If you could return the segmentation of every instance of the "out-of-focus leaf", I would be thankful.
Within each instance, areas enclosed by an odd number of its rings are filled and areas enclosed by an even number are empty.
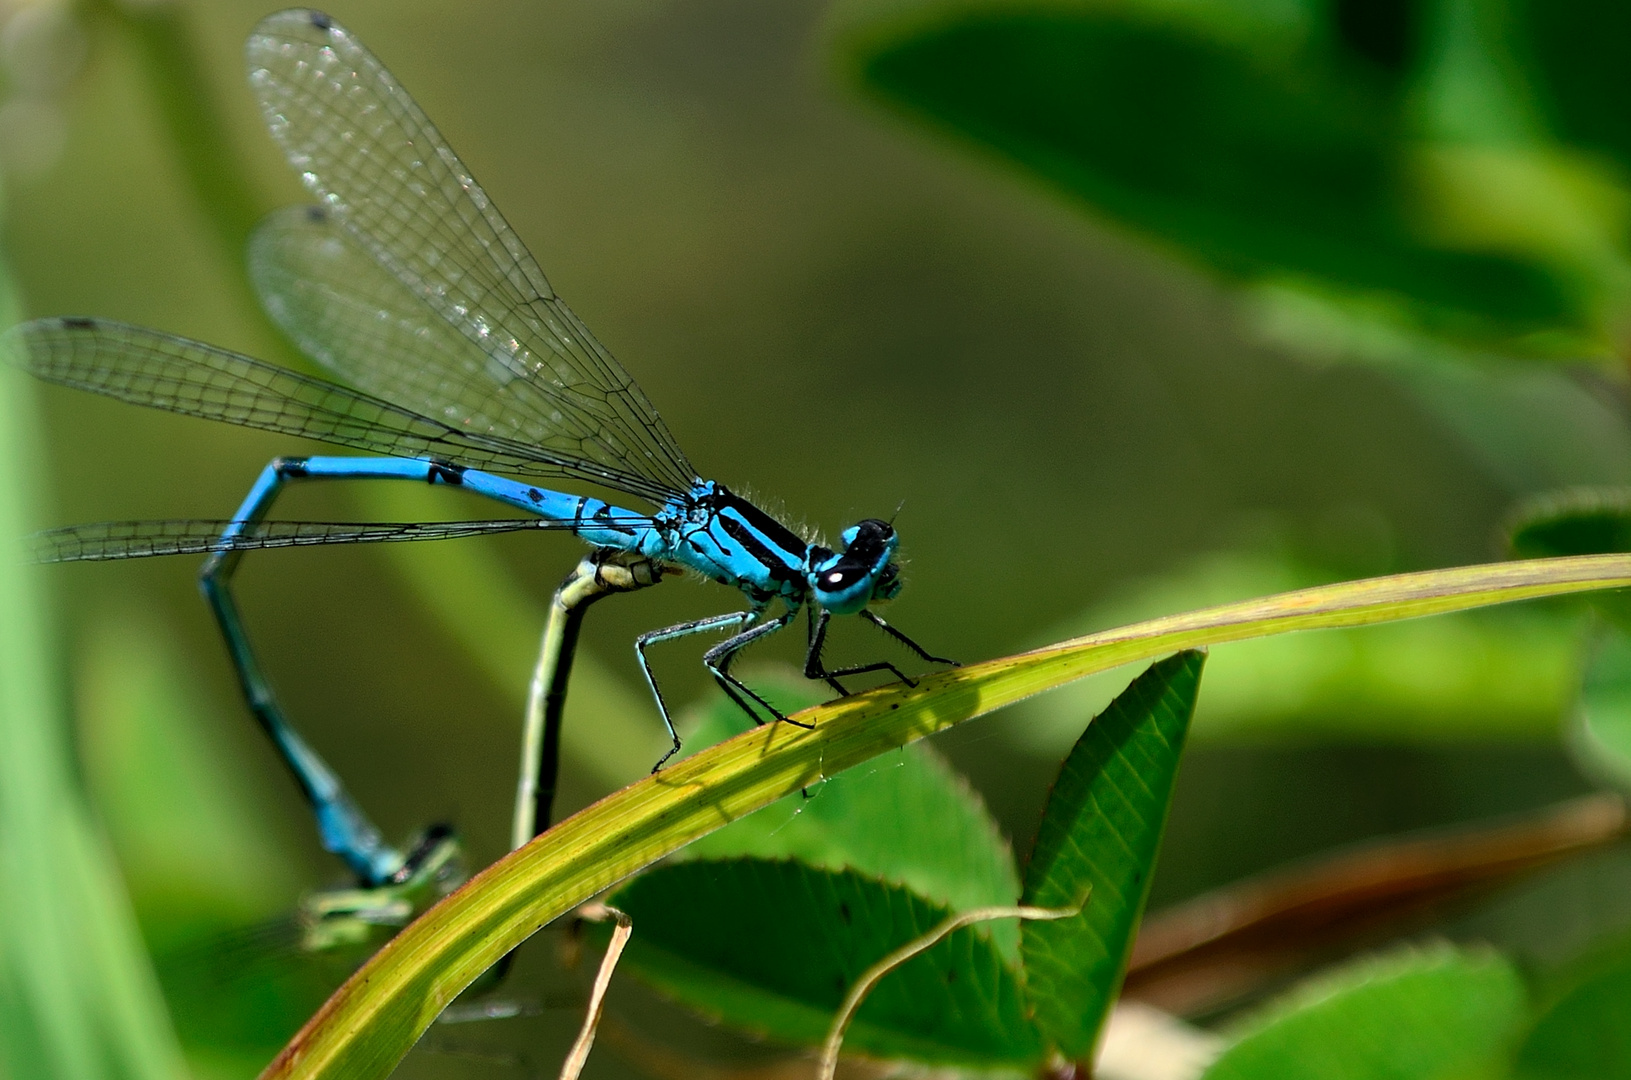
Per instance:
[[[1171,800],[1178,764],[1198,693],[1204,654],[1190,650],[1156,663],[1131,684],[1104,712],[1091,721],[1064,763],[1049,798],[1026,871],[1023,904],[1059,908],[1083,905],[1079,915],[1056,920],[1027,922],[1020,927],[1027,991],[1036,1020],[1051,1044],[1070,1060],[1088,1060],[1119,987],[1148,891]]]
[[[1359,947],[1408,935],[1438,919],[1473,895],[1486,893],[1568,859],[1580,866],[1583,854],[1622,844],[1631,833],[1631,813],[1623,796],[1598,792],[1516,817],[1377,839],[1230,884],[1159,911],[1142,922],[1121,994],[1178,1015],[1212,1014]],[[1557,919],[1561,905],[1541,900],[1546,920],[1563,922],[1577,935],[1583,929],[1577,916]],[[1596,924],[1621,925],[1609,905],[1593,905],[1602,913]],[[1599,891],[1624,891],[1605,884]]]
[[[1579,489],[1549,494],[1531,500],[1514,512],[1509,531],[1509,544],[1516,558],[1534,558],[1567,555],[1598,554],[1631,551],[1631,489]]]
[[[1512,1072],[1515,1080],[1624,1080],[1631,1077],[1631,1025],[1626,1022],[1631,1013],[1631,950],[1623,943],[1577,964],[1562,979],[1566,986],[1543,1008],[1516,1055]]]
[[[1512,513],[1508,527],[1509,546],[1514,557],[1526,558],[1613,553],[1631,551],[1631,488],[1579,488],[1545,494],[1526,501]],[[1631,596],[1622,590],[1596,594],[1589,599],[1597,609],[1623,627],[1631,628]]]
[[[172,641],[150,618],[111,603],[91,622],[78,667],[79,740],[92,799],[111,836],[190,1064],[203,1075],[252,1075],[347,973],[343,961],[319,964],[299,951],[293,906],[302,883],[260,794],[215,741],[207,722],[244,724],[237,708],[211,718],[193,690],[185,658],[176,654]]]
[[[1556,132],[1590,152],[1608,155],[1624,165],[1631,162],[1631,116],[1622,103],[1631,99],[1631,67],[1626,64],[1626,42],[1631,39],[1631,9],[1612,0],[1516,0],[1508,5],[1516,38],[1521,41],[1538,102]]]
[[[836,871],[847,869],[905,887],[933,903],[956,912],[979,907],[1014,904],[1021,890],[1012,850],[976,792],[929,746],[918,742],[827,779],[804,793],[794,794],[697,841],[683,851],[683,858],[719,858],[748,855],[764,858],[796,858],[815,867]],[[975,933],[989,933],[1008,961],[1018,962],[1018,929],[1016,920],[1005,920],[979,927]],[[712,709],[705,730],[727,731],[746,720],[734,704],[723,700]],[[707,738],[700,730],[692,739]]]
[[[1204,1080],[1392,1080],[1473,1077],[1506,1054],[1524,1022],[1525,990],[1517,973],[1507,961],[1492,953],[1437,947],[1366,959],[1308,982],[1274,1006],[1231,1045],[1204,1075]]]
[[[149,939],[157,949],[202,924],[213,927],[240,926],[284,912],[302,884],[287,852],[267,830],[268,815],[256,799],[257,792],[212,737],[204,710],[188,680],[188,667],[167,636],[150,618],[111,605],[92,621],[80,657],[78,679],[79,737],[88,785],[118,853]],[[188,923],[180,927],[156,926],[155,918]],[[243,723],[235,710],[220,722]]]
[[[1320,635],[1279,636],[1214,648],[1207,663],[1207,691],[1197,706],[1192,737],[1198,740],[1336,739],[1418,743],[1474,738],[1555,738],[1578,689],[1579,648],[1586,630],[1584,613],[1557,607],[1483,612]],[[1271,546],[1216,554],[1148,582],[1056,629],[1070,633],[1251,595],[1308,586],[1333,575]],[[1040,755],[1058,753],[1079,730],[1080,716],[1100,710],[1126,681],[1123,673],[1111,672],[1078,683],[1023,706],[1024,722],[1007,726],[1008,736]]]
[[[1631,787],[1631,636],[1616,624],[1604,623],[1600,628],[1586,672],[1576,713],[1572,748],[1587,769],[1625,789]]]
[[[42,569],[0,555],[0,1076],[46,1080],[176,1080],[186,1070],[117,870],[78,789],[53,660]],[[19,537],[35,526],[32,483],[42,473],[35,448],[31,390],[14,371],[0,371],[0,459],[0,537]],[[0,266],[0,323],[11,323],[14,311],[9,282]]]
[[[1613,313],[1625,308],[1624,193],[1587,157],[1558,151],[1538,123],[1508,32],[1488,4],[1355,6],[1281,5],[1169,4],[1138,0],[1116,5],[851,4],[839,38],[844,55],[867,90],[986,145],[1096,209],[1171,242],[1231,276],[1296,288],[1299,281],[1365,319],[1460,340],[1549,353],[1610,352]]]
[[[612,903],[632,917],[636,930],[623,964],[669,995],[734,1026],[799,1043],[819,1044],[850,986],[878,959],[933,930],[950,912],[902,888],[884,884],[851,871],[829,872],[788,860],[737,859],[685,862],[653,870],[614,895]],[[878,1056],[972,1065],[1017,1065],[1035,1062],[1042,1045],[1025,1013],[1020,980],[984,935],[965,927],[884,977],[859,1009],[845,1039],[846,1050]]]

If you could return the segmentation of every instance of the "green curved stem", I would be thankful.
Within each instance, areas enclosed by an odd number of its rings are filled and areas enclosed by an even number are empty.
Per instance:
[[[488,868],[403,931],[343,985],[264,1072],[262,1080],[383,1079],[448,1003],[495,961],[544,926],[613,884],[712,830],[828,776],[933,733],[1083,676],[1176,651],[1302,629],[1352,627],[1521,600],[1631,585],[1631,554],[1524,561],[1393,576],[1309,589],[1156,619],[932,676],[915,688],[889,687],[799,713],[812,730],[781,723],[756,729],[690,757],[589,807]]]

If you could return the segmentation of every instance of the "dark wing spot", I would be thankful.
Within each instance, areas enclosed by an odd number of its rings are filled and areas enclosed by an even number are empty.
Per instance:
[[[328,217],[327,212],[324,207],[316,205],[308,205],[305,209],[305,215],[309,223],[316,225],[322,225],[327,223]]]
[[[310,23],[319,30],[328,31],[333,28],[333,20],[329,15],[316,11],[310,13]]]
[[[65,328],[72,329],[94,329],[97,322],[93,319],[85,317],[65,317],[60,320],[60,324]]]

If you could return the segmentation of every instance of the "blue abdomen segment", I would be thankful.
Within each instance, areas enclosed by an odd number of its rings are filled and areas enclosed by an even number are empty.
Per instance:
[[[742,589],[758,604],[778,597],[801,603],[808,587],[806,572],[808,545],[784,525],[753,504],[713,481],[697,481],[687,494],[673,498],[653,514],[631,511],[589,496],[564,493],[476,470],[424,459],[321,457],[285,461],[280,467],[283,478],[402,479],[458,487],[563,526],[593,546],[637,553],[650,559],[685,566],[723,584]],[[245,508],[264,506],[268,494],[259,483],[246,501]],[[255,519],[259,513],[242,513],[244,518]],[[265,476],[262,484],[278,482]]]
[[[285,476],[298,469],[298,475],[315,479],[398,479],[459,487],[567,527],[591,545],[645,553],[655,537],[650,515],[619,508],[591,497],[563,493],[471,469],[423,459],[371,458],[318,456],[284,464]],[[265,501],[259,483],[245,503],[245,507]],[[658,559],[667,555],[651,554]]]
[[[460,476],[459,484],[471,491],[551,521],[568,525],[573,533],[593,546],[639,552],[658,559],[666,558],[665,554],[649,551],[657,537],[650,515],[617,507],[592,497],[563,493],[474,470],[464,470]]]

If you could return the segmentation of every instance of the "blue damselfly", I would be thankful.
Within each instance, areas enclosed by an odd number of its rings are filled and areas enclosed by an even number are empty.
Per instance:
[[[342,857],[365,888],[407,880],[415,861],[386,843],[331,770],[287,722],[251,649],[229,586],[247,550],[321,544],[423,540],[539,529],[570,531],[598,550],[584,570],[595,581],[606,567],[622,577],[573,598],[563,612],[573,620],[594,596],[653,584],[667,569],[684,568],[743,592],[747,608],[642,634],[636,653],[673,745],[654,769],[682,747],[646,655],[652,644],[712,631],[733,632],[705,653],[704,664],[725,693],[758,722],[788,719],[729,670],[740,651],[810,612],[804,673],[846,694],[842,678],[875,671],[908,678],[887,660],[829,670],[821,658],[831,615],[859,615],[929,662],[944,664],[879,617],[869,606],[900,593],[893,524],[870,518],[846,529],[836,550],[808,540],[718,481],[701,479],[639,387],[562,302],[520,240],[411,97],[356,38],[320,12],[292,9],[264,19],[247,43],[249,81],[272,134],[317,202],[275,213],[258,227],[248,251],[251,277],[267,311],[307,354],[356,390],[166,333],[94,318],[60,317],[26,323],[7,334],[12,361],[48,381],[166,410],[328,442],[378,456],[283,457],[269,463],[232,519],[84,524],[38,534],[35,553],[43,561],[105,560],[164,554],[207,553],[200,583],[224,636],[249,705],[311,802],[326,848]],[[400,480],[463,488],[528,515],[498,521],[363,523],[272,521],[265,517],[284,486],[316,478]],[[537,485],[542,480],[579,482],[619,491],[650,506],[643,511]],[[543,697],[563,692],[574,622],[545,679]],[[517,815],[517,835],[546,822],[547,812]]]

